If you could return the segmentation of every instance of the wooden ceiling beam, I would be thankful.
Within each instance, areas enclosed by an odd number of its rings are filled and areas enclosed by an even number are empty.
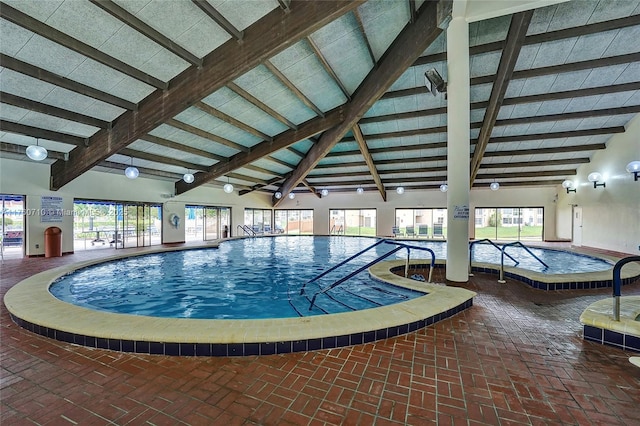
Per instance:
[[[493,179],[497,180],[502,179],[516,178],[531,177],[542,177],[557,176],[576,175],[577,173],[576,169],[563,169],[561,170],[541,171],[519,172],[497,173],[483,173],[477,175],[477,179]]]
[[[614,127],[599,128],[591,129],[543,133],[523,135],[517,135],[494,137],[490,139],[490,143],[497,143],[523,141],[569,138],[574,137],[592,136],[613,134],[626,132],[624,126],[616,126]]]
[[[79,113],[25,98],[12,94],[4,92],[0,92],[0,102],[17,107],[44,114],[100,128],[107,128],[110,126],[110,122],[102,120]]]
[[[244,37],[244,32],[239,30],[232,24],[219,12],[209,3],[205,0],[192,0],[203,12],[230,35],[238,41],[242,41]]]
[[[26,156],[26,150],[27,146],[9,143],[7,142],[0,142],[0,152],[4,152],[14,154],[18,154]],[[66,157],[66,153],[52,150],[48,149],[47,152],[47,158],[58,159],[65,161]]]
[[[192,147],[188,145],[183,144],[170,140],[151,135],[144,135],[139,139],[169,148],[192,154],[219,161],[227,161],[227,157],[225,157]]]
[[[362,19],[358,10],[354,10],[354,16],[355,16],[359,31],[364,41],[371,60],[374,68],[378,67],[377,66],[377,61],[374,53],[368,40]]]
[[[553,147],[516,150],[504,151],[493,151],[485,153],[485,157],[501,157],[508,156],[531,155],[556,154],[600,150],[605,149],[606,145],[603,143],[598,143],[596,144],[585,144],[570,146]]]
[[[578,119],[611,116],[630,114],[634,114],[640,112],[640,105],[633,105],[631,106],[582,111],[554,114],[542,115],[538,116],[513,118],[502,120],[496,120],[495,126],[503,126],[527,123],[535,123],[551,121],[557,121]]]
[[[266,141],[271,141],[273,138],[248,125],[218,110],[202,101],[198,101],[195,105],[197,108],[210,115],[259,138]]]
[[[206,170],[209,168],[199,164],[188,162],[165,156],[150,153],[128,148],[124,148],[117,153],[119,154],[131,157],[163,164],[187,168],[191,171]]]
[[[582,158],[560,159],[551,160],[533,161],[516,162],[500,163],[489,163],[481,165],[481,170],[488,169],[502,168],[533,167],[542,167],[551,166],[562,165],[585,164],[590,162],[589,158],[584,157]]]
[[[258,184],[265,185],[265,186],[268,184],[267,181],[257,178],[237,173],[228,173],[226,176],[229,178],[231,178],[244,181],[251,182]]]
[[[398,36],[394,40],[377,66],[367,75],[352,97],[352,101],[347,104],[343,121],[339,124],[322,134],[317,143],[312,146],[305,158],[301,160],[297,167],[285,181],[279,190],[284,196],[280,199],[272,198],[273,205],[277,206],[281,201],[317,164],[332,148],[362,117],[371,107],[414,61],[436,38],[442,31],[437,24],[437,3],[430,2],[423,5],[414,23],[407,24]]]
[[[255,185],[248,189],[239,191],[239,195],[245,195],[252,192],[260,190],[265,187],[271,185],[272,185],[284,179],[283,177],[277,177],[269,180],[268,180],[266,185]]]
[[[126,110],[134,111],[138,108],[137,104],[112,95],[89,86],[77,82],[68,78],[63,77],[43,69],[11,57],[7,55],[0,53],[0,62],[3,67],[38,80],[43,81],[67,90],[122,108]]]
[[[358,144],[360,150],[364,159],[367,164],[369,171],[384,202],[386,202],[387,198],[386,191],[381,179],[375,163],[371,154],[368,148],[366,141],[358,124],[353,126],[352,131]]]
[[[165,124],[209,140],[242,152],[248,152],[249,148],[212,133],[206,131],[199,128],[180,121],[175,119],[168,119]]]
[[[10,133],[19,134],[35,138],[42,139],[74,145],[80,147],[84,147],[88,144],[89,139],[69,134],[40,128],[4,120],[0,120],[0,131],[5,131]]]
[[[250,103],[291,129],[297,129],[297,126],[281,114],[276,111],[267,105],[233,82],[229,82],[227,85],[228,88]]]
[[[482,158],[490,138],[508,86],[511,78],[518,58],[533,14],[533,9],[528,11],[517,13],[512,15],[511,22],[499,64],[496,76],[486,110],[483,122],[471,162],[470,179],[470,186],[472,186],[479,169]]]
[[[141,176],[146,175],[159,177],[166,178],[173,180],[178,179],[182,179],[182,174],[175,173],[154,169],[143,167],[136,166]],[[125,164],[108,161],[101,161],[97,166],[112,169],[125,171],[124,170],[131,165],[129,164]]]
[[[197,67],[202,67],[202,60],[152,27],[112,1],[108,0],[89,0],[93,4],[109,14],[145,36],[157,44],[163,47],[175,55]]]
[[[346,88],[340,79],[337,75],[335,71],[328,62],[322,53],[320,49],[311,37],[307,37],[307,41],[327,73],[329,74],[339,87],[346,98],[349,102],[351,100],[351,96]]]
[[[254,68],[265,60],[273,56],[332,21],[362,4],[362,1],[332,1],[310,2],[299,0],[294,0],[291,12],[283,15],[280,10],[275,9],[244,30],[244,43],[239,43],[230,39],[205,57],[202,68],[190,67],[173,79],[167,90],[155,90],[141,104],[137,112],[126,112],[119,117],[110,130],[99,131],[92,137],[88,148],[80,150],[71,150],[69,162],[56,161],[51,167],[51,182],[50,189],[57,190],[94,166],[154,129],[162,123],[180,113],[191,105],[226,85],[234,79]],[[225,58],[224,62],[218,59]]]
[[[164,90],[168,87],[168,83],[161,80],[105,53],[66,34],[10,6],[6,3],[2,2],[0,8],[0,13],[1,17],[17,25],[66,48],[74,51],[82,55],[118,71],[125,75],[145,83],[153,87]]]
[[[301,183],[304,187],[306,187],[309,191],[310,192],[318,198],[320,198],[322,197],[320,193],[316,190],[316,188],[309,183],[306,179],[303,179]]]
[[[559,185],[563,182],[564,178],[559,180],[551,180],[547,179],[543,180],[519,181],[509,182],[500,182],[500,187],[512,187],[535,186],[555,186]],[[486,188],[488,187],[486,183],[474,183],[473,188],[477,189],[482,188]]]
[[[297,98],[317,115],[324,118],[324,112],[321,110],[288,79],[283,73],[268,60],[265,60],[263,64],[271,73],[275,75],[277,79],[281,81]]]
[[[192,184],[188,185],[184,184],[180,181],[176,181],[176,194],[180,194],[227,173],[268,156],[270,161],[276,161],[291,169],[296,167],[274,158],[272,154],[293,144],[322,132],[339,123],[344,114],[344,107],[340,106],[326,114],[325,117],[316,117],[300,125],[298,129],[290,129],[276,136],[271,142],[267,141],[259,143],[251,148],[250,152],[243,152],[236,154],[225,161],[211,167],[210,171],[206,173],[199,173],[195,175],[196,179]]]

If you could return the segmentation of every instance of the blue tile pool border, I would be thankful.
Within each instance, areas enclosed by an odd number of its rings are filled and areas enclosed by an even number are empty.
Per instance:
[[[622,333],[615,331],[592,326],[590,325],[584,325],[583,330],[583,339],[598,343],[616,347],[625,350],[640,352],[640,337],[634,335]]]
[[[122,352],[157,355],[180,356],[246,356],[269,355],[337,348],[362,344],[410,333],[421,329],[452,316],[473,306],[473,297],[459,305],[437,314],[418,321],[376,330],[366,331],[352,334],[283,342],[208,343],[189,343],[138,341],[119,339],[98,338],[58,330],[34,324],[11,314],[12,320],[19,326],[31,332],[63,342],[94,348],[105,349]]]

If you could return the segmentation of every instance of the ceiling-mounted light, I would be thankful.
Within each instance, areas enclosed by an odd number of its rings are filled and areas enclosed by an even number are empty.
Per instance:
[[[327,197],[329,195],[329,191],[326,189],[322,189],[321,192],[322,197]]]
[[[282,195],[283,194],[279,191],[278,191],[274,193],[274,197],[277,199],[281,199]]]
[[[640,175],[640,161],[631,161],[626,167],[627,172],[635,174],[634,175],[634,180],[638,182]]]
[[[605,182],[599,183],[597,182],[603,179],[601,173],[597,172],[593,172],[588,175],[587,179],[591,182],[593,183],[593,185],[594,189],[601,186],[606,188],[606,184]]]
[[[448,185],[445,183],[444,183],[440,185],[440,188],[439,186],[441,192],[446,193],[448,190]]]
[[[229,183],[229,178],[228,176],[228,181],[223,187],[224,192],[228,194],[232,193],[234,189],[233,185]]]
[[[566,180],[562,182],[562,187],[566,189],[567,194],[571,192],[576,192],[576,190],[574,182],[570,180]]]
[[[131,157],[131,165],[125,169],[125,176],[130,179],[136,179],[139,175],[139,170],[135,167],[133,165],[133,157]]]
[[[397,195],[398,194],[404,194],[405,190],[404,187],[400,186],[396,188]]]
[[[495,191],[499,190],[500,184],[497,182],[492,182],[490,185],[490,189],[493,191]]]
[[[183,181],[188,184],[190,184],[194,182],[195,178],[193,174],[188,171],[188,172],[183,175]]]
[[[290,199],[294,199],[295,197],[295,193],[291,192],[288,194],[288,198]]]
[[[39,145],[39,141],[36,137],[36,145],[31,145],[26,148],[26,155],[31,159],[35,161],[41,161],[47,158],[48,153],[46,149]]]
[[[357,194],[361,195],[362,194],[364,193],[364,189],[362,187],[358,187],[356,190]]]

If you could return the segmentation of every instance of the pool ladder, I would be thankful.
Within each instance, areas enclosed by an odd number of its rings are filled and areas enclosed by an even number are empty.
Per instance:
[[[407,249],[407,257],[405,265],[405,277],[408,277],[410,254],[411,249],[426,251],[431,254],[431,258],[428,281],[426,282],[431,282],[433,268],[435,264],[435,254],[431,249],[423,247],[415,246],[383,239],[368,247],[345,260],[327,270],[310,280],[304,283],[300,291],[300,295],[304,295],[305,287],[310,283],[314,282],[341,266],[358,257],[369,250],[383,243],[395,245],[395,248],[354,271],[330,285],[314,293],[310,301],[309,311],[312,309],[318,296],[325,293],[353,277],[363,271],[385,259],[395,253],[403,249]]]

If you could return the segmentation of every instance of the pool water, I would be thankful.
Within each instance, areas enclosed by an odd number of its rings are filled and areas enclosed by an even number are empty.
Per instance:
[[[305,288],[305,294],[301,295],[300,290],[304,283],[326,270],[376,242],[374,238],[342,237],[278,236],[271,238],[255,238],[223,241],[217,249],[198,249],[145,255],[105,263],[78,270],[57,280],[50,288],[50,292],[56,297],[67,302],[93,309],[118,313],[163,317],[217,319],[283,318],[366,309],[395,303],[419,297],[422,293],[375,281],[364,271],[318,298],[315,307],[309,311],[309,301],[315,293],[392,249],[391,245],[381,244]],[[506,252],[520,262],[519,267],[547,273],[587,272],[610,269],[611,265],[599,259],[555,250],[530,249],[551,267],[546,269],[521,248],[509,247]],[[478,244],[474,248],[474,261],[500,264],[500,252],[492,246]],[[446,259],[446,244],[442,242],[413,241],[409,244],[431,248],[439,259]],[[412,249],[411,258],[430,258],[427,252]],[[387,259],[406,259],[406,250],[401,250]],[[510,266],[514,263],[505,257],[505,265]]]

